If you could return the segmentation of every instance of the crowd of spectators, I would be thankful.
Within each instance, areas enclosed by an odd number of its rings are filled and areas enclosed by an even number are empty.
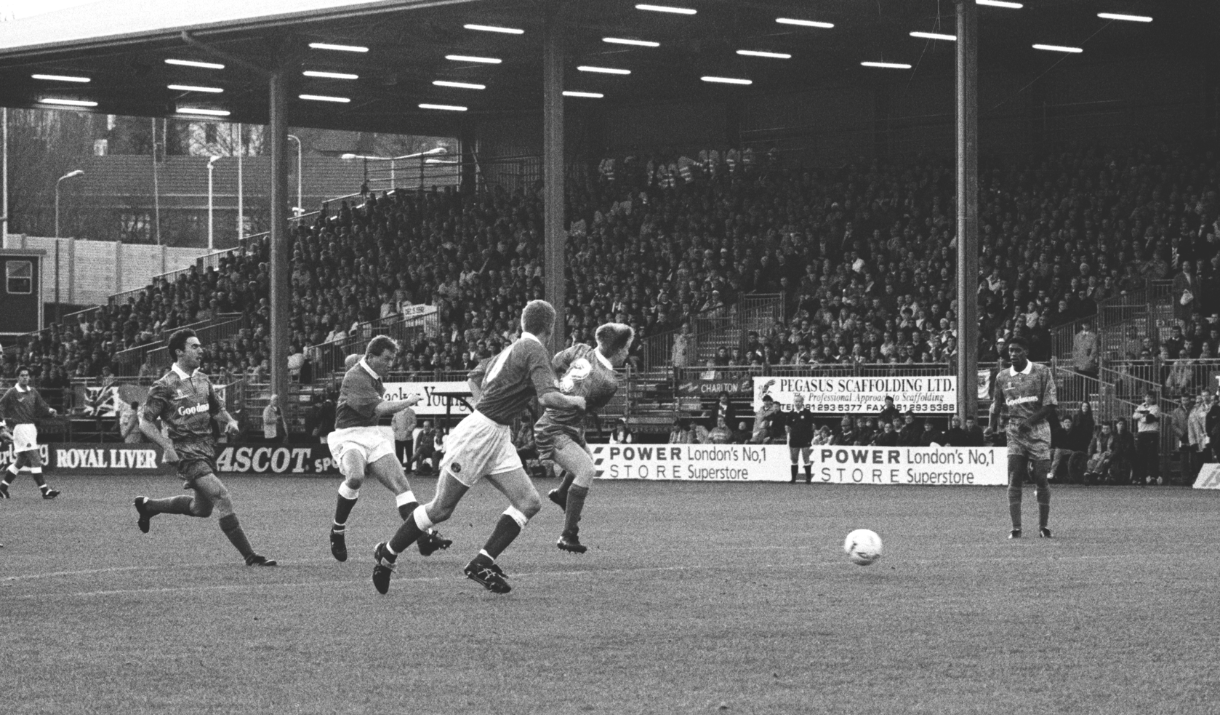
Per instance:
[[[630,156],[604,163],[584,180],[571,181],[566,204],[569,229],[567,331],[572,340],[591,341],[597,324],[611,320],[632,324],[641,338],[678,328],[697,314],[728,312],[745,293],[784,293],[789,310],[785,321],[714,358],[720,364],[925,363],[951,361],[958,347],[955,326],[953,168],[949,158],[862,161],[831,169],[786,166],[776,155],[708,151],[693,157]],[[1218,312],[1220,297],[1220,165],[1215,152],[1148,147],[1116,150],[1082,149],[1049,154],[1034,160],[983,163],[979,186],[981,360],[994,359],[1001,337],[1025,333],[1033,360],[1049,358],[1051,327],[1093,314],[1099,300],[1143,286],[1145,279],[1191,274],[1175,295],[1192,297],[1182,325],[1201,339],[1199,316]],[[317,346],[415,303],[436,306],[440,329],[404,347],[398,370],[465,369],[514,338],[518,306],[543,294],[541,186],[508,191],[498,187],[468,195],[449,189],[368,197],[362,205],[324,208],[315,222],[291,229],[291,352],[298,368]],[[244,314],[247,328],[211,351],[203,368],[218,376],[264,375],[267,371],[270,277],[266,244],[258,241],[211,268],[157,281],[124,303],[104,306],[76,325],[56,325],[6,355],[5,371],[30,363],[47,381],[100,376],[122,349],[156,341],[174,328],[231,313]],[[680,358],[696,365],[693,348]]]

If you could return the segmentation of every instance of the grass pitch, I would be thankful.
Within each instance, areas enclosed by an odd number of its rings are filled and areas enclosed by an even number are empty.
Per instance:
[[[1168,488],[1057,488],[1054,493],[1054,541],[1036,539],[1036,505],[1026,491],[1026,539],[1011,543],[1003,489],[598,482],[590,495],[581,535],[591,552],[575,557],[554,548],[563,517],[549,502],[501,560],[515,591],[498,597],[461,576],[462,565],[481,547],[505,502],[488,484],[473,489],[441,531],[456,542],[451,550],[423,559],[413,550],[403,557],[388,597],[376,594],[370,583],[372,546],[390,535],[398,522],[390,494],[367,483],[349,526],[349,563],[333,562],[326,537],[338,480],[262,477],[228,478],[239,514],[256,550],[281,561],[279,569],[246,569],[214,521],[158,515],[148,536],[137,532],[132,496],[176,494],[175,479],[60,477],[61,498],[43,502],[28,479],[17,481],[12,501],[0,502],[0,711],[7,713],[606,713],[1210,713],[1220,711],[1220,660],[1216,586],[1220,560],[1220,494]],[[840,546],[848,530],[875,529],[885,541],[884,558],[866,569],[848,564]],[[416,494],[430,496],[434,480],[415,479]]]

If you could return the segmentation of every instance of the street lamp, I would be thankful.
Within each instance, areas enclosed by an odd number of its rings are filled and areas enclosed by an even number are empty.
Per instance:
[[[421,158],[420,170],[421,182],[420,186],[422,192],[423,180],[423,157],[447,153],[447,147],[438,147],[425,151],[394,157],[386,157],[346,153],[341,155],[341,159],[346,161],[361,159],[365,161],[367,182],[367,161],[390,161],[390,171],[391,189],[396,189],[396,162],[405,159]]]
[[[61,322],[60,266],[60,244],[59,240],[60,234],[60,185],[64,180],[85,175],[83,171],[78,169],[70,172],[61,177],[56,181],[55,190],[55,283],[56,323]]]
[[[304,213],[302,189],[302,145],[301,140],[296,136],[290,134],[286,137],[296,143],[298,156],[297,167],[298,190],[297,193],[297,207],[295,213],[298,217]]]
[[[55,190],[55,237],[60,238],[60,213],[59,209],[60,203],[60,185],[64,180],[85,175],[83,171],[78,169],[70,172],[59,178],[56,183]]]
[[[208,248],[209,252],[214,251],[214,224],[213,219],[214,205],[213,180],[214,164],[220,158],[217,156],[211,156],[207,164],[208,176]]]

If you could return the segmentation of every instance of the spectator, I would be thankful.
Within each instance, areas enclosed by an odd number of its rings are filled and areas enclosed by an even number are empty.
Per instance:
[[[1098,353],[1098,340],[1090,321],[1083,322],[1080,330],[1076,335],[1073,342],[1073,366],[1077,372],[1087,376],[1096,378],[1099,372]]]
[[[1154,391],[1146,391],[1144,398],[1144,402],[1136,407],[1133,416],[1133,421],[1137,426],[1136,445],[1137,449],[1134,476],[1136,482],[1151,486],[1163,483],[1160,474],[1159,455],[1161,414]]]
[[[1111,483],[1135,483],[1135,465],[1138,459],[1138,452],[1134,434],[1130,430],[1125,419],[1115,419],[1113,431],[1114,437],[1110,468]]]
[[[329,434],[334,431],[336,405],[333,392],[327,392],[319,406],[317,414],[316,423],[315,427],[312,433],[323,444],[327,444],[327,439]]]
[[[946,446],[953,446],[958,447],[967,446],[968,435],[963,426],[962,420],[960,415],[954,415],[950,421],[950,428],[944,433],[943,444]]]
[[[435,457],[438,434],[431,420],[425,420],[422,426],[413,436],[413,442],[414,474],[421,476],[431,476],[433,472],[433,462]]]
[[[391,420],[391,428],[394,435],[396,456],[403,465],[411,465],[413,456],[413,437],[417,420],[414,410],[408,408],[395,413]]]
[[[899,446],[920,446],[920,439],[923,432],[916,423],[913,413],[908,411],[903,417],[903,424],[899,434]]]
[[[770,394],[762,396],[762,407],[755,415],[753,434],[751,438],[751,444],[771,444],[778,443],[784,439],[783,417],[779,407]]]
[[[686,367],[696,364],[698,355],[695,348],[693,335],[691,333],[691,327],[689,322],[683,322],[679,333],[675,336],[672,351],[672,366],[680,368]]]
[[[977,423],[977,419],[970,415],[966,420],[966,425],[965,429],[967,436],[967,441],[961,446],[976,447],[981,447],[985,445],[985,440],[983,430]]]
[[[919,446],[943,446],[945,438],[944,433],[937,428],[933,421],[929,419],[924,421],[924,427],[923,431],[919,436]]]
[[[1198,281],[1193,272],[1191,261],[1181,261],[1181,271],[1173,278],[1172,291],[1174,302],[1174,318],[1184,325],[1191,320],[1197,304],[1196,298],[1199,291],[1198,286]]]
[[[715,419],[714,425],[702,438],[702,443],[721,444],[730,444],[735,441],[735,437],[723,415],[718,415]]]
[[[1190,419],[1195,407],[1194,397],[1190,395],[1184,395],[1180,400],[1178,406],[1170,413],[1169,418],[1180,460],[1180,483],[1186,484],[1192,482],[1197,469],[1195,465],[1198,454],[1190,439]]]
[[[1111,472],[1112,463],[1115,451],[1116,439],[1109,424],[1102,424],[1088,446],[1088,458],[1085,477],[1086,483],[1113,483],[1113,478]]]
[[[625,420],[619,419],[616,423],[609,438],[609,443],[613,445],[632,444],[634,441],[634,437]]]
[[[287,436],[286,424],[278,404],[278,395],[272,394],[262,413],[263,431],[263,436],[266,441],[273,442],[282,442],[286,440]]]
[[[1215,407],[1210,390],[1202,390],[1194,408],[1188,417],[1188,441],[1195,454],[1195,460],[1193,464],[1193,470],[1188,476],[1188,485],[1193,482],[1201,468],[1203,463],[1211,461],[1211,444],[1206,427],[1208,415]]]
[[[132,401],[120,416],[119,423],[119,427],[120,435],[125,443],[130,444],[136,444],[141,443],[145,440],[139,426],[139,420],[140,404],[136,401]]]
[[[882,422],[881,427],[881,431],[876,434],[873,443],[875,446],[886,447],[898,446],[898,433],[895,429],[893,422]]]

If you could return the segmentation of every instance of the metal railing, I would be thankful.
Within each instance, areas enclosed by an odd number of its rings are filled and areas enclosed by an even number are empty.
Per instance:
[[[324,379],[344,370],[344,362],[347,356],[354,353],[363,353],[368,342],[373,336],[386,335],[395,339],[401,345],[411,345],[418,337],[436,334],[439,329],[439,315],[434,312],[421,316],[405,316],[397,314],[369,322],[359,324],[352,333],[344,338],[308,348],[317,375]]]
[[[687,364],[700,362],[707,347],[713,354],[718,347],[734,348],[744,346],[746,333],[750,330],[756,330],[763,334],[776,320],[784,320],[784,294],[747,294],[730,306],[703,312],[688,320],[691,326],[686,355]],[[673,364],[675,344],[681,334],[681,328],[658,333],[644,338],[641,352],[642,366],[645,371],[666,367]]]

